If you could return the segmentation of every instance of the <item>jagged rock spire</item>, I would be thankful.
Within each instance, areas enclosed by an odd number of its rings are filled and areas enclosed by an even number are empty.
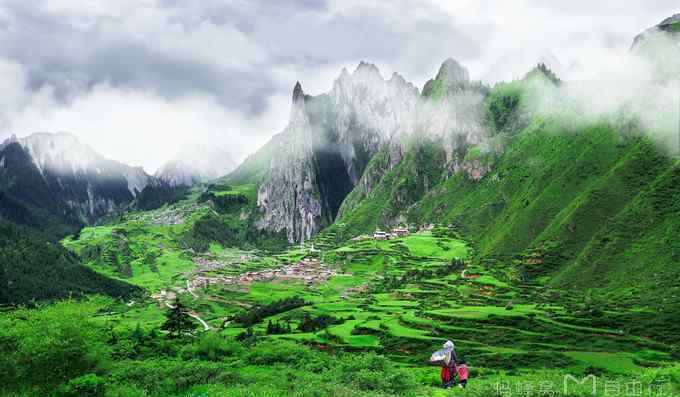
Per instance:
[[[452,58],[447,58],[442,64],[438,72],[436,79],[440,80],[449,84],[454,83],[467,83],[470,79],[468,70]]]
[[[302,89],[302,87],[299,81],[297,81],[294,87],[292,99],[293,104],[301,100],[304,100],[304,93]]]
[[[299,81],[295,85],[293,90],[291,110],[289,122],[291,125],[300,123],[304,124],[308,124],[305,108],[304,92],[301,85]]]

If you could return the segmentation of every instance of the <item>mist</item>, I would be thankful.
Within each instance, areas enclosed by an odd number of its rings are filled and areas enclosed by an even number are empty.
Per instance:
[[[657,86],[635,80],[636,73],[617,69],[620,58],[625,56],[635,35],[677,11],[675,1],[661,1],[652,5],[642,0],[610,5],[579,1],[569,3],[519,0],[503,4],[469,1],[456,2],[405,0],[396,3],[379,1],[311,1],[299,3],[242,2],[92,1],[85,5],[67,0],[30,2],[9,0],[0,3],[0,140],[15,134],[22,137],[38,131],[69,131],[107,157],[154,172],[165,163],[181,155],[187,144],[215,146],[240,162],[288,124],[290,94],[295,81],[301,81],[306,92],[313,95],[329,91],[343,66],[352,69],[361,59],[377,64],[385,77],[396,71],[420,88],[435,75],[441,62],[451,56],[469,69],[471,78],[492,84],[522,77],[534,63],[545,61],[567,82],[585,82],[564,85],[563,92],[591,117],[596,118],[621,107],[624,103],[634,111],[646,101],[633,99],[635,92],[645,92],[661,110],[673,93],[672,86]],[[648,112],[641,115],[645,126],[663,136],[671,127],[665,118],[652,117]],[[620,81],[630,82],[630,92],[619,92]],[[622,76],[612,80],[611,64]],[[605,79],[596,75],[605,69]],[[549,104],[541,105],[550,114]]]
[[[530,84],[526,110],[532,114],[557,120],[569,129],[573,130],[600,122],[607,122],[620,129],[621,133],[641,133],[652,138],[657,145],[669,154],[680,152],[680,62],[680,49],[675,41],[660,38],[642,51],[637,50],[608,54],[609,62],[599,64],[591,70],[583,70],[579,79],[565,80],[557,88],[550,84]]]

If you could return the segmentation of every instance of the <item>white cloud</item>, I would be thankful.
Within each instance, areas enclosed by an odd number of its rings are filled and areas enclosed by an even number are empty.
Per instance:
[[[180,151],[187,142],[196,141],[223,148],[237,160],[242,160],[245,155],[256,150],[280,125],[284,115],[275,112],[286,108],[288,100],[274,96],[269,99],[271,111],[252,119],[247,119],[241,113],[228,111],[213,97],[206,95],[185,96],[181,99],[171,100],[146,92],[115,88],[102,83],[87,93],[79,96],[67,105],[55,100],[50,90],[45,89],[35,94],[21,110],[5,116],[6,129],[22,135],[21,131],[64,131],[73,132],[99,152],[110,158],[120,160],[132,165],[140,165],[152,173],[172,156]]]
[[[636,34],[671,14],[678,5],[669,0],[616,2],[519,0],[502,2],[487,0],[428,0],[371,1],[307,0],[301,2],[192,0],[183,1],[161,0],[79,1],[75,0],[3,0],[0,9],[0,140],[12,133],[23,136],[36,131],[72,131],[108,157],[144,167],[151,173],[178,150],[186,139],[225,144],[238,160],[286,126],[292,87],[299,80],[308,94],[329,91],[342,66],[352,70],[360,60],[376,63],[387,78],[393,70],[420,86],[435,74],[441,62],[450,55],[469,68],[472,78],[494,77],[493,65],[507,55],[499,67],[518,75],[533,62],[514,55],[522,51],[539,52],[545,49],[555,54],[565,68],[578,61],[573,76],[582,77],[616,64]]]

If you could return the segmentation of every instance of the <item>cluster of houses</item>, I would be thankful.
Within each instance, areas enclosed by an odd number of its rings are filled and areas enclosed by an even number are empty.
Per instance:
[[[378,229],[373,233],[373,240],[388,240],[393,238],[397,238],[409,235],[411,231],[407,228],[403,227],[394,228],[389,232]]]
[[[188,281],[188,286],[189,290],[208,287],[210,285],[248,285],[254,282],[265,282],[289,280],[296,280],[301,281],[309,285],[326,282],[331,277],[338,274],[316,258],[305,258],[297,263],[289,265],[285,265],[276,269],[269,269],[247,272],[237,276],[223,276],[209,277],[199,276]]]
[[[200,208],[196,203],[182,207],[172,207],[153,212],[149,220],[153,224],[159,226],[175,225],[184,223],[187,217]]]
[[[347,299],[351,296],[354,295],[359,294],[367,290],[368,290],[368,285],[364,284],[362,284],[357,286],[348,288],[341,294],[341,298],[343,299]]]
[[[226,265],[220,262],[215,262],[203,257],[194,257],[194,262],[198,267],[194,272],[200,273],[218,270],[224,268]]]
[[[372,235],[360,235],[355,237],[350,240],[354,241],[375,240],[387,240],[401,237],[409,235],[411,232],[409,228],[403,227],[397,227],[388,231],[384,231],[380,229],[375,230]]]

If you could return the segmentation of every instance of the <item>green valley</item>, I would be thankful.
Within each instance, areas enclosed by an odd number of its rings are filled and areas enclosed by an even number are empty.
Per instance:
[[[270,123],[256,119],[280,104],[275,96],[239,108],[250,84],[272,85],[317,65],[336,65],[329,56],[303,57],[305,68],[277,69],[275,77],[234,73],[240,84],[225,97],[185,94],[178,103],[191,109],[190,125],[244,129],[228,149],[189,154],[189,147],[152,173],[105,158],[69,133],[38,133],[0,143],[0,397],[385,397],[389,396],[552,397],[668,397],[680,395],[680,160],[674,144],[677,124],[677,71],[669,60],[678,46],[678,14],[638,35],[621,62],[627,74],[577,80],[578,65],[563,69],[544,53],[533,68],[509,80],[475,81],[459,62],[448,57],[421,89],[396,73],[385,79],[376,65],[363,61],[351,72],[344,67],[328,92],[310,96],[299,81],[293,87],[288,124],[277,134],[245,136]],[[157,91],[167,96],[187,85],[214,86],[213,80],[193,81],[184,65],[170,65],[176,88]],[[179,36],[197,28],[181,18],[188,9],[166,18]],[[235,70],[250,62],[236,55],[213,70]],[[210,37],[231,23],[196,15],[197,25],[219,24]],[[163,97],[163,116],[172,119],[173,99]],[[247,145],[263,137],[270,139],[246,157]],[[117,73],[105,79],[107,87],[117,91]],[[323,22],[333,26],[346,15],[337,14]],[[192,47],[191,58],[214,49]],[[89,18],[77,18],[73,26],[91,26]],[[227,154],[235,152],[244,159],[238,167]],[[78,87],[92,84],[79,78],[68,83]],[[277,18],[289,12],[269,4]],[[283,57],[292,65],[299,61],[297,53]],[[494,67],[511,65],[510,54]],[[244,31],[255,28],[246,22],[237,26]]]

